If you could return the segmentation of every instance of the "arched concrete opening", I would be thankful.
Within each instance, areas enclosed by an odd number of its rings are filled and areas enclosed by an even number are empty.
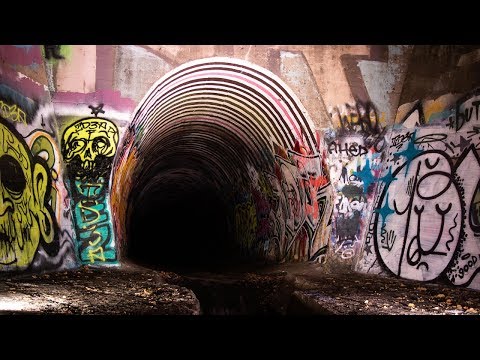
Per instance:
[[[317,231],[321,218],[318,214],[318,208],[324,204],[317,195],[319,188],[327,182],[317,181],[311,190],[310,177],[326,179],[320,163],[318,138],[309,115],[298,99],[283,81],[268,70],[242,60],[227,58],[207,58],[187,63],[173,70],[155,83],[136,109],[131,123],[124,135],[114,160],[111,187],[111,203],[115,230],[121,257],[161,266],[187,267],[224,265],[249,260],[287,260],[299,237],[305,238],[299,260],[305,260],[317,253],[319,242]],[[305,210],[309,206],[317,210],[314,217]]]

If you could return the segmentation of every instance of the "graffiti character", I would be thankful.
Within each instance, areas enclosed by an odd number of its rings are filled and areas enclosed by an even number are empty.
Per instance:
[[[112,121],[102,118],[84,118],[73,123],[65,129],[62,139],[62,151],[64,159],[67,165],[73,209],[75,215],[74,219],[77,232],[77,249],[80,261],[84,264],[111,262],[116,262],[116,254],[107,201],[107,190],[109,179],[112,159],[115,154],[119,137],[118,129]]]
[[[48,202],[51,190],[51,178],[46,161],[38,156],[33,156],[24,140],[15,128],[0,118],[0,255],[0,269],[16,268],[20,270],[28,267],[32,261],[39,245],[42,240],[46,252],[58,251],[57,244],[55,240],[57,235],[57,225],[51,206]]]
[[[71,125],[64,131],[62,142],[62,149],[65,161],[77,176],[87,175],[90,176],[105,176],[109,174],[112,158],[115,154],[118,142],[119,135],[118,130],[115,124],[109,120],[101,118],[88,118],[79,120]]]

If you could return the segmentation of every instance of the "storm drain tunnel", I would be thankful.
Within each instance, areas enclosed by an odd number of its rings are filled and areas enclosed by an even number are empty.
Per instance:
[[[310,193],[293,188],[286,177],[296,177],[292,171],[285,173],[286,165],[278,164],[277,157],[287,158],[288,151],[317,160],[318,146],[313,124],[306,111],[292,92],[275,74],[248,62],[228,58],[209,58],[186,63],[167,74],[154,85],[137,107],[132,121],[124,136],[114,161],[111,194],[111,201],[116,237],[119,241],[120,256],[144,263],[168,267],[185,267],[206,268],[265,258],[270,251],[275,260],[283,259],[294,245],[292,240],[288,240],[288,226],[298,215],[298,206],[303,206]],[[313,240],[307,253],[313,253]],[[289,196],[292,192],[296,197],[293,202]]]

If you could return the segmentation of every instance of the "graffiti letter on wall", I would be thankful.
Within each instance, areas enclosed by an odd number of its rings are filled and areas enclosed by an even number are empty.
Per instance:
[[[16,105],[9,105],[4,102],[0,99],[0,116],[1,116],[5,119],[10,120],[16,122],[21,122],[25,124],[27,123],[26,118],[26,113]]]

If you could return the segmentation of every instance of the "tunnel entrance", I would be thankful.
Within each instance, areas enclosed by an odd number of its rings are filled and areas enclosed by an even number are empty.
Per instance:
[[[242,60],[226,58],[207,58],[186,63],[168,73],[155,84],[139,104],[118,148],[113,164],[110,200],[116,237],[121,259],[130,259],[146,265],[173,270],[210,270],[269,262],[306,261],[319,252],[329,239],[317,232],[327,220],[331,204],[327,193],[328,177],[321,166],[318,136],[312,121],[296,96],[281,79],[266,69]]]
[[[233,234],[230,227],[231,222],[229,209],[222,199],[222,194],[217,193],[215,189],[210,187],[196,188],[187,188],[171,184],[167,186],[155,188],[153,192],[145,194],[145,200],[140,204],[132,209],[131,228],[128,253],[130,259],[145,265],[158,267],[180,272],[199,270],[213,271],[231,264],[234,260],[234,250],[231,246]]]

